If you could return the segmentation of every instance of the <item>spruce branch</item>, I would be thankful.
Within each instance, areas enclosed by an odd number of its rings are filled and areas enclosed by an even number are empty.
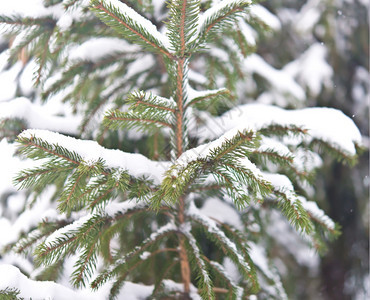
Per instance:
[[[196,93],[193,97],[189,99],[185,106],[185,108],[192,106],[194,106],[198,108],[207,108],[211,105],[214,105],[214,103],[220,101],[225,98],[225,97],[230,96],[230,92],[228,89],[222,88],[221,89],[204,91],[205,92],[196,92]]]
[[[88,220],[80,226],[74,229],[77,224],[77,226],[81,224],[81,220],[78,220],[73,223],[62,228],[59,233],[59,236],[55,233],[44,242],[37,247],[34,254],[36,255],[38,264],[49,265],[53,264],[62,257],[75,253],[76,250],[91,242],[96,244],[99,240],[97,238],[100,234],[101,229],[106,225],[109,220],[107,217],[96,215],[91,216],[91,215],[84,218]],[[95,247],[95,251],[97,251],[99,247]]]
[[[92,276],[92,271],[96,268],[97,256],[96,250],[97,246],[96,241],[90,241],[89,245],[85,247],[83,251],[79,253],[79,258],[74,265],[75,269],[72,274],[71,279],[72,284],[77,287],[86,287],[86,280]]]
[[[0,295],[1,299],[8,300],[24,300],[24,298],[19,296],[19,295],[21,292],[18,288],[10,287],[5,287],[5,288],[0,290]]]
[[[241,299],[243,291],[243,290],[244,289],[237,285],[227,272],[223,266],[219,263],[215,261],[211,260],[206,257],[203,258],[208,262],[208,263],[211,268],[215,271],[217,278],[223,279],[227,285],[228,289],[213,288],[216,294],[217,293],[228,293],[228,297],[232,300],[233,295],[235,299]]]
[[[228,134],[231,138],[222,137],[212,142],[188,150],[182,154],[166,172],[166,176],[162,182],[160,189],[156,192],[152,200],[152,205],[156,208],[160,207],[160,203],[164,200],[168,204],[174,204],[180,196],[184,194],[187,188],[201,176],[208,173],[215,173],[219,175],[224,179],[222,185],[230,186],[230,193],[236,192],[234,188],[235,184],[233,183],[235,178],[242,182],[247,179],[249,184],[256,189],[256,191],[266,195],[266,189],[269,189],[268,184],[256,178],[253,173],[240,166],[237,171],[233,165],[238,157],[243,157],[254,148],[258,145],[258,139],[253,131],[239,131],[235,134]],[[233,169],[234,175],[234,179],[221,170],[222,166]],[[227,173],[231,173],[226,170]]]
[[[30,232],[27,236],[22,238],[15,243],[12,247],[13,251],[20,254],[26,254],[33,248],[35,244],[43,240],[57,230],[71,223],[64,221],[56,221],[52,222],[44,220],[38,227]]]
[[[43,6],[51,11],[55,5],[66,10],[79,9],[87,16],[77,21],[73,15],[69,30],[64,30],[65,19],[43,18],[0,17],[0,22],[11,29],[11,34],[26,33],[13,48],[13,55],[27,47],[39,66],[35,79],[40,82],[47,70],[53,75],[43,97],[48,99],[63,91],[63,102],[70,101],[75,113],[83,113],[80,134],[96,137],[96,131],[89,128],[94,119],[105,106],[110,108],[102,124],[109,128],[99,125],[101,142],[112,150],[99,146],[96,142],[73,139],[54,133],[35,130],[26,131],[18,137],[19,153],[40,161],[39,166],[20,172],[14,182],[21,188],[33,187],[37,197],[49,184],[57,187],[50,201],[59,196],[58,210],[64,214],[55,220],[48,220],[12,247],[17,251],[25,253],[35,248],[36,263],[48,266],[41,278],[56,280],[63,270],[64,262],[71,255],[77,256],[71,280],[76,287],[86,286],[101,256],[106,266],[90,285],[96,290],[109,280],[113,281],[109,298],[116,297],[126,280],[155,282],[153,297],[161,293],[189,298],[193,280],[197,282],[198,293],[205,299],[223,298],[242,299],[258,292],[260,283],[267,297],[286,297],[279,277],[269,267],[264,252],[257,253],[252,241],[260,242],[261,237],[248,227],[240,231],[228,224],[226,219],[209,217],[206,204],[201,212],[194,203],[207,204],[208,199],[217,197],[228,203],[227,209],[246,209],[240,213],[245,223],[264,225],[260,201],[280,210],[297,231],[308,236],[315,248],[320,248],[326,239],[337,234],[337,227],[318,207],[298,196],[295,191],[301,180],[310,178],[315,157],[310,150],[318,146],[351,164],[356,159],[339,145],[320,139],[320,133],[312,140],[306,128],[288,124],[284,118],[264,118],[265,107],[256,108],[257,117],[245,118],[246,127],[237,127],[218,138],[199,146],[199,142],[218,135],[209,128],[209,136],[188,132],[188,123],[199,117],[206,125],[219,119],[212,117],[211,105],[219,114],[221,99],[232,98],[245,71],[243,59],[253,48],[242,29],[245,20],[239,19],[254,0],[205,1],[195,0],[168,0],[167,36],[162,35],[156,28],[164,11],[162,5],[149,0],[91,0],[90,8],[103,23],[98,23],[80,0],[46,0]],[[124,43],[112,51],[97,57],[70,51],[70,46],[84,47],[95,37],[111,39],[119,36],[139,47]],[[153,161],[135,152],[148,153],[153,145],[156,160],[162,143],[167,143],[169,138],[172,162]],[[220,262],[226,257],[230,258],[244,278],[235,283]],[[200,92],[191,89],[188,73],[193,66],[196,71],[208,78],[204,82],[195,78],[192,82],[197,89],[214,88]],[[145,136],[133,145],[125,129],[141,129]],[[147,263],[164,270],[159,276],[143,275]],[[179,288],[169,291],[166,277],[180,281]],[[208,240],[203,244],[197,234],[199,228]],[[204,54],[207,42],[217,50]],[[287,184],[283,175],[277,174],[277,168],[292,179]],[[215,245],[207,257],[202,250]],[[105,139],[108,129],[124,129],[111,133]],[[295,136],[295,145],[285,141]],[[85,49],[99,49],[90,43]],[[223,80],[227,88],[217,89]],[[264,173],[264,169],[273,170],[274,174]],[[202,15],[200,9],[211,5]],[[301,164],[301,153],[307,161]],[[248,107],[241,108],[248,116]],[[248,21],[254,21],[253,16],[248,16]],[[127,111],[118,111],[123,105]],[[283,124],[271,123],[272,119]],[[129,149],[127,153],[118,149]],[[230,115],[236,117],[235,110]]]
[[[337,161],[348,164],[349,166],[353,166],[357,163],[358,159],[357,155],[353,155],[342,149],[338,146],[330,143],[321,139],[314,138],[309,144],[308,147],[313,150],[317,147],[319,148],[319,151],[327,153],[331,156],[335,158]]]
[[[176,103],[174,100],[154,95],[151,93],[146,93],[143,91],[138,91],[129,94],[126,101],[130,106],[130,110],[137,111],[135,112],[141,111],[152,110],[152,109],[159,113],[164,110],[174,113],[176,109]]]
[[[160,292],[161,287],[162,289],[164,279],[167,277],[167,276],[179,262],[179,260],[175,258],[170,265],[166,268],[164,270],[161,275],[162,276],[156,276],[156,280],[155,282],[153,291],[151,296],[153,297],[158,295]]]
[[[173,60],[173,56],[165,46],[162,40],[163,38],[152,23],[148,20],[143,18],[136,12],[123,3],[115,0],[91,0],[91,8],[102,21],[115,30],[125,38],[146,48],[154,52],[159,53]],[[150,31],[147,29],[150,28]]]
[[[225,232],[226,236],[230,237],[236,245],[238,249],[242,252],[248,263],[251,267],[251,271],[250,272],[252,275],[251,274],[250,278],[252,285],[252,292],[256,292],[260,289],[260,285],[257,279],[257,275],[255,263],[254,265],[253,260],[249,253],[250,252],[250,248],[248,244],[247,236],[242,232],[234,227],[232,225],[221,222],[212,218],[215,222],[217,222],[221,229]]]
[[[171,252],[175,252],[178,253],[178,249],[169,248],[165,248],[163,249],[159,249],[152,252],[146,258],[142,258],[139,260],[133,265],[123,274],[117,278],[112,286],[111,290],[109,295],[110,299],[115,299],[118,295],[120,289],[124,283],[125,280],[131,273],[133,271],[140,265],[144,263],[147,260],[161,253]]]
[[[309,234],[313,231],[313,226],[309,216],[306,210],[302,205],[301,201],[299,199],[296,195],[292,195],[292,191],[287,191],[283,188],[273,187],[272,194],[277,197],[278,201],[278,205],[282,211],[285,216],[294,227],[301,232],[305,234]]]
[[[47,28],[52,28],[56,25],[56,21],[53,18],[49,17],[42,17],[38,18],[28,17],[23,17],[19,15],[9,16],[4,15],[0,15],[0,24],[5,24],[10,26],[9,28],[11,33],[19,33],[21,29],[24,29],[28,27],[32,27],[37,26]]]
[[[201,227],[209,239],[215,243],[219,247],[223,250],[224,254],[231,258],[232,261],[237,265],[239,270],[246,280],[250,281],[253,285],[253,289],[259,289],[256,285],[257,280],[251,266],[248,262],[248,257],[245,257],[243,252],[238,249],[235,243],[228,238],[225,234],[217,225],[213,220],[199,213],[199,211],[192,202],[191,204],[191,208],[188,210],[187,215],[190,219],[198,223]],[[243,251],[247,251],[244,248]]]
[[[203,174],[201,170],[205,163],[203,160],[198,160],[190,163],[184,168],[179,171],[177,165],[172,165],[170,169],[166,171],[166,177],[162,181],[160,188],[155,192],[151,200],[152,207],[156,209],[160,208],[162,202],[164,202],[169,205],[174,205],[182,195],[186,194],[187,189],[191,184],[193,182]]]
[[[163,226],[155,232],[151,234],[151,236],[144,240],[140,245],[135,247],[132,251],[128,253],[122,258],[116,258],[114,263],[107,268],[91,283],[91,288],[96,289],[102,285],[108,280],[113,277],[126,272],[133,265],[140,259],[140,255],[149,247],[154,246],[162,241],[161,240],[172,233],[176,233],[177,229],[172,223],[170,223],[164,226]]]
[[[159,128],[164,128],[166,127],[171,128],[173,124],[166,120],[165,121],[157,114],[152,111],[146,111],[141,113],[131,112],[122,112],[118,110],[110,111],[106,114],[104,119],[103,124],[111,129],[126,128],[128,129],[133,128],[137,128],[148,131],[152,130],[156,130]],[[167,113],[164,115],[167,116]]]
[[[194,0],[172,0],[168,2],[169,16],[167,24],[168,32],[168,36],[175,55],[181,58],[190,55],[191,48],[188,46],[196,33],[200,9],[200,1]]]
[[[270,125],[262,127],[259,131],[260,134],[268,137],[273,136],[282,137],[291,135],[295,136],[300,137],[304,136],[308,134],[308,130],[304,128],[297,126],[293,124],[291,125],[271,124]]]
[[[207,270],[206,263],[201,254],[201,251],[198,246],[196,240],[192,234],[188,231],[182,231],[183,235],[185,236],[187,241],[187,245],[186,249],[188,253],[189,257],[194,269],[197,270],[198,278],[199,293],[203,299],[214,299],[215,297],[213,289],[213,284],[211,279]]]
[[[238,161],[232,160],[224,162],[215,168],[213,172],[218,180],[220,180],[221,184],[225,186],[229,195],[234,201],[234,202],[239,209],[246,207],[250,200],[250,196],[259,197],[263,197],[269,194],[272,188],[271,184],[261,176],[259,170],[253,165],[250,162],[247,158],[245,158]],[[244,191],[245,187],[247,187],[249,191]]]
[[[71,173],[75,166],[66,164],[60,161],[55,160],[44,164],[40,167],[32,169],[27,169],[23,170],[14,178],[13,183],[21,189],[29,188],[32,186],[36,186],[42,189],[47,185],[53,183],[57,178],[67,177],[69,173]]]
[[[228,156],[239,157],[241,158],[246,156],[252,150],[250,149],[256,148],[259,144],[259,138],[253,131],[249,131],[245,130],[246,131],[239,131],[234,135],[230,138],[217,139],[223,143],[218,146],[216,142],[215,147],[211,147],[208,155],[208,159],[216,161],[222,161],[223,158],[227,159]]]
[[[199,28],[198,38],[196,40],[196,45],[199,46],[203,44],[201,43],[209,42],[214,36],[227,28],[231,27],[235,22],[237,18],[241,15],[243,11],[253,3],[249,0],[226,0],[217,5],[212,7],[205,12],[200,23]]]

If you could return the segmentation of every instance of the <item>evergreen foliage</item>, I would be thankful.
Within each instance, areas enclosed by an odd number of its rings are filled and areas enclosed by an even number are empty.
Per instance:
[[[316,166],[313,162],[323,150],[339,160],[355,164],[358,140],[349,138],[344,145],[330,139],[330,134],[314,132],[295,119],[288,120],[272,119],[268,122],[242,123],[215,136],[194,129],[207,127],[212,132],[212,124],[222,124],[222,113],[238,96],[236,84],[245,57],[253,50],[241,30],[245,24],[265,27],[250,11],[253,1],[225,0],[215,4],[211,1],[189,0],[169,0],[167,6],[166,32],[158,28],[163,20],[154,20],[151,1],[94,0],[90,1],[75,0],[71,1],[44,1],[51,7],[62,7],[66,11],[79,8],[80,15],[65,31],[55,19],[43,16],[25,19],[18,16],[0,16],[0,22],[9,26],[10,34],[24,34],[12,51],[13,58],[25,47],[38,65],[35,81],[42,88],[44,101],[60,92],[63,101],[70,102],[74,112],[83,114],[79,129],[75,133],[78,139],[43,130],[24,130],[17,138],[18,154],[38,162],[36,166],[20,171],[14,182],[21,189],[33,189],[36,197],[50,186],[55,186],[55,216],[44,220],[7,249],[21,253],[32,253],[40,270],[39,279],[58,281],[69,258],[76,258],[70,280],[74,287],[89,286],[96,290],[109,283],[111,299],[117,298],[123,286],[129,281],[153,285],[151,297],[172,297],[187,299],[197,294],[203,299],[242,299],[256,295],[262,299],[283,299],[287,297],[278,274],[262,249],[271,237],[264,226],[271,211],[278,211],[306,241],[319,251],[323,249],[326,241],[338,235],[338,227],[311,201],[305,199],[304,185],[311,182]],[[239,228],[201,209],[213,198],[234,210],[243,222],[243,227]],[[201,61],[208,76],[206,84],[197,84],[189,78],[189,70]],[[144,156],[131,144],[133,135],[144,142]],[[1,128],[7,136],[20,121],[15,120]],[[237,280],[224,265],[228,258],[236,268]],[[76,57],[65,57],[69,47],[76,47]],[[254,234],[250,227],[254,223],[261,227],[260,234]],[[83,47],[98,53],[78,55]],[[103,109],[105,113],[104,119],[96,123],[96,118]],[[214,48],[225,54],[223,58],[210,50]],[[11,297],[18,292],[10,289],[4,292]],[[226,87],[219,87],[220,80]]]
[[[25,298],[19,297],[18,298],[19,292],[20,294],[19,290],[11,288],[7,288],[4,290],[0,290],[0,295],[1,299],[8,300],[22,300]]]

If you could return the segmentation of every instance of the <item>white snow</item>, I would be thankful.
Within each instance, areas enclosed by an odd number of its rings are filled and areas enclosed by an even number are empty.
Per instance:
[[[295,28],[296,28],[298,32],[305,33],[312,32],[313,28],[318,22],[320,18],[321,14],[321,5],[320,0],[310,0],[305,3],[301,9],[298,14],[295,15],[294,22]]]
[[[251,4],[253,2],[249,1],[231,0],[224,0],[217,3],[214,3],[214,5],[203,13],[204,14],[200,15],[199,22],[199,27],[201,28],[205,26],[205,22],[211,18],[212,18],[218,14],[221,10],[228,6],[236,6],[242,2]]]
[[[4,71],[8,64],[8,63],[10,56],[10,50],[8,49],[0,53],[0,71]],[[0,37],[0,43],[7,43],[7,41],[2,41],[1,38],[1,34]]]
[[[288,299],[288,298],[284,289],[281,281],[280,278],[269,264],[266,253],[265,249],[258,245],[250,241],[249,245],[250,249],[249,254],[252,259],[253,263],[259,268],[260,268],[264,275],[271,279],[275,284],[276,292],[273,294],[276,294],[279,298],[280,299]],[[269,287],[265,285],[265,289]]]
[[[19,61],[16,63],[9,69],[0,73],[1,90],[0,97],[0,105],[2,101],[7,101],[15,97],[17,89],[16,79],[20,72],[23,66],[21,62]],[[1,109],[0,112],[1,114]]]
[[[238,25],[248,44],[251,46],[255,46],[256,44],[256,40],[258,36],[255,30],[248,24],[243,20],[239,20]]]
[[[263,179],[263,174],[257,166],[253,163],[246,157],[243,157],[238,160],[243,166],[244,167],[251,171],[253,175],[257,178]]]
[[[163,280],[164,289],[167,291],[177,291],[182,292],[184,288],[183,284],[175,282],[169,279],[164,279],[166,280]],[[198,289],[192,284],[190,286],[190,296],[192,300],[201,300],[201,298],[198,293]]]
[[[136,60],[129,64],[127,71],[125,75],[124,80],[126,80],[134,76],[135,75],[152,68],[155,66],[156,62],[153,57],[152,55],[146,55]],[[137,84],[140,86],[140,83]]]
[[[30,138],[34,136],[43,140],[51,144],[57,144],[69,150],[77,153],[82,157],[84,161],[98,161],[99,157],[103,159],[109,168],[122,168],[128,171],[131,176],[138,177],[146,176],[150,179],[153,180],[155,184],[160,184],[163,174],[169,165],[169,162],[160,162],[152,161],[140,154],[134,153],[128,153],[118,150],[113,150],[104,148],[94,141],[78,140],[72,137],[65,136],[58,133],[45,130],[34,130],[30,129],[23,131],[20,135],[20,137]]]
[[[244,226],[241,220],[240,216],[234,208],[219,199],[215,198],[210,198],[205,201],[204,205],[200,208],[200,212],[208,217],[216,219],[221,222],[229,224],[242,231]]]
[[[285,71],[293,77],[298,79],[296,80],[301,83],[309,89],[313,96],[318,96],[323,86],[324,87],[332,87],[332,81],[333,71],[330,65],[326,62],[325,58],[327,54],[327,50],[325,46],[318,43],[315,43],[307,50],[296,60],[291,62],[284,67],[282,71]]]
[[[222,92],[226,92],[228,90],[224,88],[222,88],[215,90],[210,90],[198,91],[194,89],[189,85],[188,84],[187,92],[188,98],[187,102],[189,102],[197,98],[204,97],[205,97]]]
[[[19,81],[19,85],[21,90],[24,94],[24,95],[28,96],[33,92],[35,91],[34,82],[34,74],[37,69],[37,64],[35,60],[31,59],[24,68],[20,76]]]
[[[0,188],[0,194],[11,192],[15,192],[17,190],[13,187],[12,182],[14,176],[20,169],[24,168],[23,161],[21,161],[19,157],[14,156],[16,149],[14,144],[8,143],[7,139],[3,138],[5,139],[0,140],[0,167],[1,165],[0,180],[1,183]]]
[[[206,158],[211,155],[212,151],[219,147],[224,143],[231,139],[239,133],[239,128],[235,128],[230,130],[225,133],[220,137],[208,143],[206,143],[190,149],[186,151],[176,160],[175,164],[180,167],[184,167],[191,162],[198,159],[202,159]],[[254,165],[253,169],[256,167]]]
[[[19,0],[15,1],[7,1],[6,5],[2,5],[0,8],[0,14],[10,16],[18,15],[24,17],[40,18],[45,17],[51,17],[57,21],[57,25],[61,31],[68,30],[72,24],[73,21],[76,20],[81,21],[82,16],[86,14],[82,14],[83,8],[89,6],[89,1],[85,0],[79,1],[79,5],[72,9],[66,11],[63,6],[63,3],[60,3],[46,7],[43,0]],[[9,26],[2,26],[0,29],[4,30]],[[86,15],[89,16],[89,13]]]
[[[188,72],[188,76],[189,80],[193,81],[199,84],[206,84],[207,80],[207,78],[203,75],[202,74],[197,72],[192,69],[189,69]]]
[[[244,60],[244,64],[245,70],[251,73],[256,73],[264,78],[271,84],[273,88],[282,93],[286,93],[290,94],[296,98],[296,99],[301,101],[305,100],[305,93],[301,86],[299,85],[289,73],[274,68],[269,64],[260,56],[256,54],[251,54]]]
[[[46,188],[39,198],[31,207],[27,207],[18,217],[14,222],[8,226],[7,230],[0,230],[0,247],[7,245],[9,243],[16,242],[18,239],[21,233],[26,232],[30,230],[36,226],[44,218],[50,216],[55,217],[56,211],[52,209],[53,205],[50,200],[54,192],[54,187]],[[20,201],[20,199],[17,200]]]
[[[28,98],[23,97],[19,97],[7,102],[0,102],[0,119],[11,118],[17,118],[21,119],[25,121],[27,126],[31,128],[40,129],[46,129],[54,131],[62,132],[68,134],[78,134],[78,128],[81,122],[81,117],[75,116],[61,117],[63,116],[52,115],[49,110],[51,106],[43,106],[36,104],[32,103]]]
[[[127,19],[131,19],[137,26],[139,26],[147,31],[166,48],[168,49],[170,44],[166,36],[163,35],[158,31],[156,26],[147,19],[143,17],[134,10],[130,8],[130,7],[123,3],[118,0],[103,0],[106,4],[110,5],[118,9],[122,15],[124,15]]]
[[[229,276],[231,280],[235,282],[239,282],[241,278],[241,275],[236,264],[228,257],[225,257],[223,261],[223,266],[225,270],[225,271]],[[212,263],[214,263],[213,260]]]
[[[250,7],[250,14],[252,15],[261,21],[272,29],[276,31],[281,29],[281,24],[279,19],[265,8],[264,6],[257,4],[255,4]]]
[[[304,209],[314,218],[325,225],[329,230],[334,230],[335,228],[335,224],[333,220],[325,214],[323,210],[318,207],[316,202],[311,201],[307,201],[304,197],[300,196],[298,197],[301,202]]]
[[[294,151],[294,155],[293,164],[296,169],[301,172],[308,171],[308,172],[313,171],[313,170],[322,166],[323,161],[320,156],[316,153],[312,151],[300,148],[299,148]]]
[[[12,15],[18,15],[31,17],[35,17],[54,16],[58,17],[62,15],[64,8],[60,5],[53,6],[46,8],[43,0],[19,0],[17,1],[7,1],[6,5],[1,5],[0,10],[0,14],[11,16]]]
[[[263,178],[267,181],[272,184],[274,190],[284,193],[286,196],[291,205],[294,205],[297,199],[297,196],[294,191],[294,188],[291,182],[287,176],[279,174],[275,174],[271,173],[263,172]]]
[[[287,110],[274,106],[255,104],[246,104],[237,107],[214,119],[208,119],[206,124],[199,129],[198,135],[202,140],[209,139],[214,139],[233,128],[258,130],[267,126],[274,124],[285,126],[294,125],[308,130],[308,134],[303,138],[308,142],[314,138],[323,140],[332,146],[351,155],[356,155],[355,144],[361,144],[362,139],[359,130],[351,119],[338,110],[330,108],[307,108],[299,110]],[[287,144],[296,144],[302,140],[296,138],[283,141]]]
[[[146,251],[144,252],[140,255],[140,259],[142,260],[146,260],[151,254],[150,252]]]
[[[112,283],[109,283],[100,288],[97,292],[93,292],[88,288],[81,289],[76,291],[54,282],[46,281],[37,281],[29,279],[23,274],[21,273],[19,269],[11,265],[5,264],[0,264],[0,290],[8,287],[11,288],[16,288],[20,290],[19,296],[27,299],[31,298],[34,299],[57,300],[96,300],[107,299],[109,294],[109,290]],[[144,299],[150,296],[153,290],[153,286],[147,286],[130,282],[124,282],[124,283],[119,293],[118,298],[128,300],[137,300]]]
[[[267,137],[263,136],[261,140],[261,144],[259,148],[257,149],[259,152],[263,152],[271,150],[273,150],[281,156],[284,157],[292,157],[293,155],[292,153],[287,146],[280,142],[272,138]]]
[[[316,250],[312,248],[312,247],[308,241],[297,236],[297,233],[288,222],[281,214],[280,212],[272,210],[266,211],[266,213],[270,221],[267,230],[268,235],[274,237],[278,244],[286,249],[290,253],[294,256],[297,262],[301,265],[308,266],[311,270],[315,270],[319,263],[319,256]],[[300,237],[309,237],[305,235]]]
[[[19,269],[13,266],[9,265],[0,265],[0,289],[4,289],[7,287],[16,287],[21,291],[20,296],[28,298],[31,297],[34,299],[66,299],[64,300],[71,299],[89,299],[80,295],[76,292],[56,283],[48,281],[34,281],[29,279],[21,273]]]
[[[226,245],[229,249],[231,249],[238,259],[239,262],[247,272],[248,271],[250,270],[250,267],[238,250],[234,242],[229,239],[222,230],[219,229],[215,221],[201,213],[197,207],[195,206],[194,202],[190,202],[189,208],[187,212],[187,214],[197,220],[206,227],[210,233],[217,235],[220,240],[222,240],[222,243]]]
[[[135,45],[132,45],[126,42],[125,40],[117,38],[102,37],[100,38],[92,38],[81,44],[77,46],[73,47],[68,51],[69,53],[68,59],[72,61],[77,60],[87,60],[95,62],[102,58],[118,53],[125,53],[130,52],[135,53],[141,49]]]

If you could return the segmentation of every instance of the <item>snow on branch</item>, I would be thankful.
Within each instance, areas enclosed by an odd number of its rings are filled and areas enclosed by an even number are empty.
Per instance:
[[[138,260],[145,261],[141,258],[149,246],[158,245],[162,241],[164,237],[177,231],[177,227],[174,223],[170,222],[163,226],[153,233],[147,238],[138,246],[124,256],[119,258],[112,264],[99,274],[97,278],[93,281],[91,285],[94,290],[98,288],[111,278],[115,276],[124,269],[127,270],[135,263],[135,259],[140,259]]]
[[[307,87],[313,96],[317,97],[321,91],[323,87],[331,87],[332,77],[334,73],[333,69],[325,59],[328,53],[327,49],[323,44],[315,43],[308,48],[299,58],[291,62],[284,67],[283,71],[289,74],[293,77],[299,82],[303,85]]]
[[[183,167],[193,161],[201,159],[212,159],[217,160],[228,154],[232,152],[235,154],[242,154],[237,150],[243,151],[247,150],[252,151],[256,146],[257,141],[257,137],[253,130],[247,131],[236,128],[230,130],[225,133],[220,137],[208,143],[206,143],[186,151],[176,160],[175,164]]]
[[[115,168],[127,170],[130,175],[137,178],[145,176],[156,184],[160,183],[164,172],[169,166],[169,162],[157,162],[150,160],[141,154],[133,153],[128,153],[118,150],[107,149],[99,145],[97,142],[93,141],[80,140],[53,132],[45,130],[36,130],[31,129],[24,131],[19,135],[19,139],[24,139],[31,140],[35,138],[40,139],[56,147],[56,145],[65,149],[78,155],[86,162],[97,162],[102,159],[108,168]]]
[[[151,93],[146,93],[143,91],[136,91],[138,92],[133,92],[127,96],[127,103],[132,105],[134,107],[139,107],[143,105],[144,109],[156,108],[161,110],[165,110],[169,111],[174,112],[177,107],[177,106],[176,102],[172,99],[170,99],[155,95]]]
[[[91,0],[92,10],[96,12],[97,16],[104,22],[123,35],[127,39],[137,43],[154,51],[161,53],[167,57],[172,58],[172,54],[168,50],[169,41],[157,29],[155,25],[132,9],[125,4],[117,0]]]
[[[109,294],[109,289],[110,283],[104,286],[96,292],[92,292],[88,287],[80,290],[73,290],[55,282],[47,281],[36,281],[28,278],[17,268],[11,265],[3,264],[0,267],[0,290],[4,290],[8,288],[20,290],[18,296],[22,297],[26,299],[30,298],[35,299],[60,299],[62,294],[63,299],[86,300],[94,300],[107,299]],[[130,282],[125,282],[118,296],[120,298],[125,297],[128,295],[134,299],[144,299],[151,296],[153,290],[153,286],[147,286]]]
[[[241,300],[243,295],[243,288],[237,285],[236,283],[232,277],[232,275],[228,273],[226,269],[222,265],[215,261],[210,260],[209,263],[212,268],[222,277],[226,280],[231,289],[234,291],[235,297],[236,300]]]
[[[113,222],[115,216],[119,214],[121,217],[127,213],[131,212],[134,210],[141,210],[146,206],[144,202],[137,202],[134,200],[117,203],[118,202],[113,202],[109,203],[104,207],[103,212],[90,213],[84,216],[78,218],[73,222],[55,231],[50,235],[46,239],[41,246],[38,247],[38,251],[41,253],[43,263],[48,264],[54,263],[59,259],[59,255],[54,254],[57,251],[64,252],[68,251],[67,245],[73,245],[80,239],[88,237],[90,241],[94,238],[94,231],[90,228],[99,228],[98,232],[102,232],[101,225],[106,223]],[[50,248],[54,249],[54,252],[50,253]]]
[[[246,278],[249,278],[252,268],[246,260],[246,259],[243,255],[239,250],[234,242],[228,238],[222,230],[218,227],[216,222],[210,218],[202,214],[192,201],[186,214],[192,219],[196,221],[200,224],[205,228],[206,232],[215,237],[214,239],[216,243],[223,246],[232,260],[238,264],[240,268],[240,271],[244,274]]]
[[[17,268],[11,265],[4,264],[0,266],[0,290],[9,287],[19,289],[20,293],[19,296],[27,298],[31,297],[34,299],[56,299],[62,295],[67,299],[86,300],[94,299],[96,300],[104,294],[100,291],[95,295],[92,293],[87,291],[75,291],[55,282],[47,281],[36,281],[29,279]]]
[[[0,119],[16,118],[24,120],[26,122],[26,126],[33,128],[41,129],[45,129],[49,130],[56,131],[67,134],[78,134],[78,127],[81,121],[81,118],[76,116],[68,116],[64,117],[58,116],[53,116],[42,107],[36,104],[31,103],[29,99],[21,97],[8,102],[4,102],[0,103]]]
[[[361,135],[359,130],[351,119],[338,110],[331,108],[307,108],[299,110],[286,110],[272,105],[250,104],[244,104],[233,109],[221,116],[213,119],[208,119],[205,125],[199,131],[198,136],[203,140],[217,138],[232,128],[247,129],[252,129],[258,131],[273,125],[288,127],[292,125],[305,130],[308,134],[284,139],[284,143],[288,145],[297,145],[303,141],[308,143],[316,139],[326,142],[334,148],[348,155],[352,156],[356,154],[356,145],[361,145]]]
[[[199,38],[201,41],[205,39],[214,32],[225,26],[229,26],[234,23],[235,19],[244,9],[252,4],[252,0],[224,0],[215,5],[210,8],[200,17],[199,22],[198,30]]]
[[[274,68],[269,64],[260,56],[256,54],[250,54],[244,61],[244,66],[247,71],[252,73],[256,73],[264,78],[278,91],[284,94],[287,93],[292,95],[297,99],[301,101],[305,100],[305,92],[302,88],[294,79],[289,73]]]
[[[182,56],[188,51],[189,42],[196,36],[197,25],[199,16],[200,6],[200,2],[196,0],[189,0],[183,1],[173,0],[168,2],[168,7],[169,15],[167,24],[167,35],[169,40],[171,44],[171,47],[177,55]]]
[[[190,247],[189,246],[188,252],[190,257],[194,256],[193,257],[194,262],[197,267],[198,275],[198,280],[200,287],[201,285],[200,293],[203,299],[213,299],[215,296],[212,287],[212,282],[209,275],[204,259],[202,258],[201,251],[198,246],[196,240],[193,236],[190,231],[185,229],[183,233],[186,237]]]
[[[124,40],[116,38],[110,37],[100,37],[98,38],[92,38],[81,44],[77,46],[72,47],[68,52],[68,59],[71,61],[76,61],[80,60],[96,62],[105,57],[119,53],[130,53],[134,54],[141,50],[138,46],[130,44]]]
[[[257,147],[258,139],[253,131],[247,131],[231,130],[219,138],[213,141],[188,150],[183,153],[166,172],[166,176],[162,182],[161,188],[157,191],[153,205],[158,207],[163,200],[168,203],[173,203],[182,195],[186,188],[198,178],[212,171],[228,173],[232,177],[230,191],[235,186],[234,182],[242,180],[241,178],[250,184],[264,195],[269,184],[261,180],[256,166],[251,163],[247,163],[246,153]],[[215,165],[219,169],[223,167],[223,171],[215,169]]]
[[[331,232],[334,233],[336,230],[336,226],[334,222],[330,217],[325,214],[323,210],[319,208],[316,202],[311,201],[307,201],[304,197],[300,196],[299,195],[299,199],[302,204],[303,207],[308,213],[312,219],[322,225]]]
[[[259,268],[262,273],[273,282],[275,291],[273,292],[277,299],[288,299],[280,278],[280,277],[269,264],[265,249],[258,245],[250,241],[248,244],[250,248],[250,256],[253,257],[253,261],[257,268]]]
[[[272,174],[263,172],[263,176],[265,180],[272,184],[272,195],[278,199],[281,209],[291,224],[295,226],[297,230],[301,230],[302,233],[309,233],[313,230],[309,215],[302,205],[298,197],[294,191],[293,185],[287,176],[279,174]]]
[[[218,100],[218,98],[225,97],[230,95],[230,91],[226,88],[222,88],[215,90],[198,91],[193,89],[189,84],[188,89],[188,98],[186,106],[191,106],[200,102],[204,102],[209,106],[211,105],[209,101],[206,100]]]
[[[265,8],[261,5],[257,4],[255,4],[250,7],[250,14],[261,21],[269,27],[274,30],[280,30],[281,28],[281,24],[279,19]]]

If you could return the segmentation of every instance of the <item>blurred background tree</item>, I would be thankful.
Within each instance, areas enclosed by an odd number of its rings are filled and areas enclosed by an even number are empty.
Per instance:
[[[340,109],[352,118],[362,133],[367,150],[361,155],[359,164],[352,169],[336,162],[326,162],[323,173],[318,176],[315,184],[319,196],[317,200],[332,218],[342,226],[342,235],[329,246],[329,250],[320,260],[320,279],[315,288],[320,291],[320,296],[325,299],[366,299],[369,295],[369,138],[369,3],[365,1],[350,0],[324,1],[309,0],[311,1],[278,1],[264,2],[267,8],[278,16],[282,24],[282,30],[263,40],[263,45],[258,46],[258,51],[276,67],[282,67],[317,43],[324,47],[326,54],[326,60],[331,69],[330,78],[320,90],[311,85],[306,85],[307,100],[299,105],[332,107]],[[314,293],[303,280],[302,285],[294,285],[299,299],[315,299]],[[304,84],[306,77],[315,77],[318,73],[305,74],[304,67],[296,75],[297,80]],[[315,70],[315,63],[312,59],[310,68]]]

